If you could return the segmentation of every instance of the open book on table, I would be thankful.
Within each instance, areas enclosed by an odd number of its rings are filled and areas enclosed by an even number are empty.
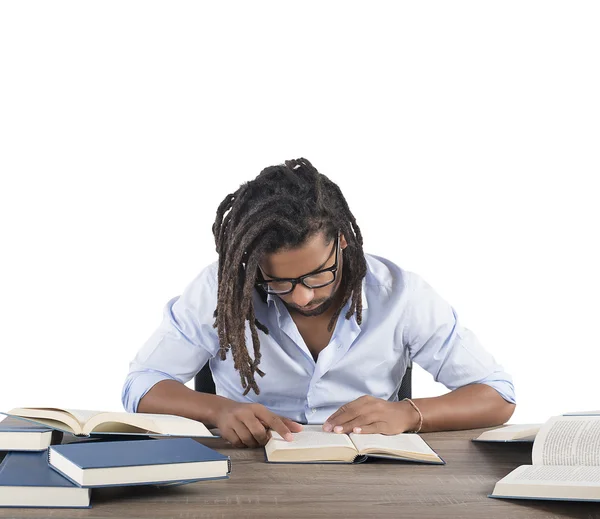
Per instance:
[[[566,500],[600,501],[600,416],[566,416],[554,416],[542,426],[534,441],[532,453],[532,465],[523,465],[514,470],[496,484],[491,497],[500,498]]]
[[[271,437],[265,447],[267,462],[345,462],[349,463],[363,461],[368,457],[375,457],[434,464],[441,464],[445,463],[427,444],[419,435],[408,433],[394,435],[370,434],[341,434],[323,431],[321,425],[305,425],[300,433],[293,433],[293,441],[289,442],[282,439],[280,435],[271,430]]]
[[[159,414],[114,412],[105,412],[85,410],[54,408],[16,408],[4,414],[21,418],[45,425],[51,428],[79,436],[102,435],[106,434],[199,437],[211,437],[215,436],[201,422],[178,416]]]

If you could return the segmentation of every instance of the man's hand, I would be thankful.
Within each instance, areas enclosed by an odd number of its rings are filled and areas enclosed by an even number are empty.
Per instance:
[[[302,425],[287,418],[276,415],[261,404],[239,403],[234,401],[223,399],[215,418],[214,423],[219,429],[222,437],[231,442],[234,447],[249,447],[254,448],[265,445],[270,436],[269,429],[276,431],[282,438],[288,441],[292,440],[292,432],[298,432],[302,431]]]
[[[417,429],[419,421],[419,416],[416,410],[407,402],[391,402],[371,396],[363,396],[341,407],[331,415],[323,425],[323,430],[327,432],[344,433],[361,433],[365,434],[378,433],[389,435],[398,434]]]

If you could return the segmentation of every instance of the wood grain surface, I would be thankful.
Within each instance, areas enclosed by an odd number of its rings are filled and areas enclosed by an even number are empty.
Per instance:
[[[469,441],[486,429],[422,434],[423,439],[448,463],[443,466],[376,460],[354,465],[276,464],[265,463],[263,449],[232,449],[223,439],[206,439],[201,442],[231,457],[232,471],[230,480],[202,482],[169,488],[148,486],[99,489],[92,490],[92,509],[0,509],[0,517],[39,518],[49,517],[72,518],[165,518],[182,519],[205,518],[321,518],[341,519],[349,517],[378,518],[503,518],[600,518],[600,504],[587,503],[514,500],[499,500],[488,498],[496,482],[519,465],[531,463],[531,444],[482,444]]]

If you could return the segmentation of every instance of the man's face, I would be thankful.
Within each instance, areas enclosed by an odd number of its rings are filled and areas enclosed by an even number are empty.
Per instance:
[[[335,240],[327,242],[324,233],[319,233],[308,238],[306,242],[298,248],[280,251],[267,255],[260,263],[263,276],[266,281],[272,278],[295,278],[334,266],[335,262]],[[298,282],[293,291],[287,294],[278,295],[289,310],[303,316],[310,317],[322,315],[330,308],[333,303],[342,279],[342,257],[341,250],[348,246],[344,236],[340,234],[338,258],[338,268],[335,281],[326,287],[311,289]]]

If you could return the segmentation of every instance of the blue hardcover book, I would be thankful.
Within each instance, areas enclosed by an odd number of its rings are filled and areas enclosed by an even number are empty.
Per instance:
[[[0,451],[41,451],[47,449],[51,442],[52,436],[52,429],[47,427],[24,420],[11,417],[7,417],[0,422]]]
[[[562,414],[561,416],[600,416],[600,410],[594,410],[590,411],[570,412]]]
[[[60,475],[48,465],[47,452],[9,452],[0,465],[0,507],[53,507],[90,508],[90,490],[79,487]]]
[[[48,452],[50,466],[78,485],[89,488],[96,487],[134,485],[182,483],[204,480],[228,478],[231,469],[229,457],[221,454],[189,438],[99,442],[86,442],[63,445],[51,446]]]

